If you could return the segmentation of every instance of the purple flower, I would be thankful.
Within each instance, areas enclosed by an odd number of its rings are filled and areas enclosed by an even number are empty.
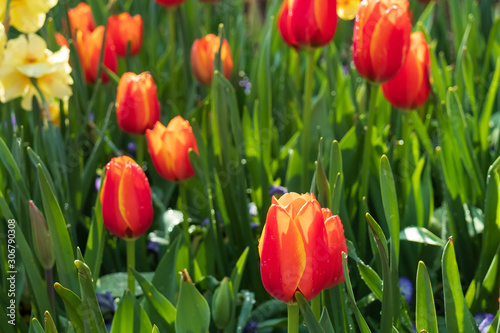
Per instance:
[[[250,226],[252,230],[255,230],[259,228],[260,224],[255,222],[251,222]]]
[[[399,282],[401,293],[409,305],[412,303],[412,302],[414,287],[410,279],[409,279],[405,277],[399,277]]]
[[[209,226],[210,222],[210,220],[208,217],[206,218],[201,222],[201,226],[204,227],[205,227]]]
[[[129,142],[127,145],[127,150],[130,154],[131,156],[135,158],[136,156],[137,150],[137,146],[135,142]]]
[[[243,88],[244,88],[244,92],[247,96],[248,95],[250,94],[252,85],[248,78],[249,77],[245,77],[240,81],[239,82],[239,86]]]
[[[488,330],[495,316],[493,314],[485,313],[479,313],[474,316],[475,320],[479,330],[482,333],[487,333]]]
[[[246,333],[256,333],[258,332],[257,328],[258,324],[258,322],[254,321],[249,321],[246,325],[243,332]]]
[[[97,176],[95,180],[95,188],[97,192],[99,192],[101,185],[101,177],[99,176]]]
[[[160,248],[160,244],[156,242],[152,241],[148,241],[147,246],[147,251],[149,251],[153,252],[158,253]]]
[[[94,114],[94,112],[90,112],[89,115],[89,120],[90,122],[94,122],[94,117],[95,119]]]
[[[109,312],[115,312],[116,308],[115,307],[114,299],[110,291],[106,291],[106,293],[96,293],[97,300],[102,313]]]
[[[271,185],[269,191],[269,196],[272,196],[276,194],[284,195],[284,194],[288,193],[287,189],[286,188],[281,186]]]
[[[12,115],[11,118],[11,122],[13,127],[15,127],[17,123],[17,121],[15,115]]]

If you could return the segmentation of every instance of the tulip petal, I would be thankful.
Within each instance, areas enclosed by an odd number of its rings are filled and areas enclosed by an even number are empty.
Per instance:
[[[304,249],[304,245],[299,230],[284,209],[280,206],[272,205],[268,213],[265,227],[265,231],[261,240],[261,275],[264,287],[272,296],[286,303],[293,301],[294,295],[305,268],[306,262],[306,255]]]
[[[303,275],[299,284],[299,289],[307,300],[314,298],[323,289],[327,276],[331,270],[328,264],[330,256],[326,239],[327,237],[321,208],[318,202],[315,200],[306,203],[299,212],[294,221],[295,224],[299,230],[303,240],[306,258],[306,264]]]
[[[325,288],[331,288],[339,283],[344,281],[343,269],[342,260],[342,252],[347,253],[347,249],[346,240],[344,234],[343,226],[339,217],[336,215],[331,217],[325,221],[325,226],[327,233],[328,243],[328,247],[330,254],[330,260],[329,265],[332,269],[332,273],[328,276]]]

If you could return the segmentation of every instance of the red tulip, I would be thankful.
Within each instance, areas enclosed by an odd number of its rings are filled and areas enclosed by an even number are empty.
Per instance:
[[[87,3],[81,2],[74,8],[69,10],[68,13],[69,21],[71,29],[72,35],[75,36],[75,30],[87,30],[91,33],[95,28],[95,22],[93,16],[91,7]]]
[[[104,26],[98,26],[94,31],[90,32],[87,30],[78,30],[76,36],[76,45],[84,74],[87,83],[96,83],[102,45],[104,34]],[[106,37],[103,63],[108,69],[116,73],[117,69],[117,59],[114,44]],[[102,71],[102,83],[109,82],[109,78],[103,69]]]
[[[325,289],[333,287],[345,281],[343,271],[342,256],[342,252],[347,253],[347,246],[342,223],[338,215],[333,216],[331,212],[328,208],[323,208],[322,211],[327,234],[329,251],[331,260],[330,264],[333,270],[325,285]]]
[[[383,93],[387,100],[395,107],[402,109],[414,109],[424,104],[427,100],[430,93],[430,89],[428,69],[430,63],[429,48],[423,33],[419,31],[412,34],[410,49],[405,63],[403,67],[394,78],[381,85]]]
[[[114,15],[108,18],[107,24],[107,33],[115,46],[117,55],[123,57],[127,57],[127,44],[131,42],[131,55],[135,55],[138,54],[141,48],[143,39],[143,21],[141,15],[136,15],[131,17],[129,13],[125,12],[118,15]]]
[[[280,9],[278,16],[277,24],[283,40],[289,45],[295,48],[321,47],[329,43],[334,36],[337,22],[336,0],[284,0]]]
[[[168,8],[177,6],[178,5],[184,2],[186,0],[155,0],[157,3],[163,6]]]
[[[360,75],[370,81],[379,83],[387,81],[396,75],[405,63],[410,44],[411,27],[410,16],[408,10],[409,4],[408,0],[368,0],[362,2],[359,8],[356,16],[353,39],[353,57],[354,63]]]
[[[119,82],[117,92],[116,111],[118,124],[123,131],[135,134],[142,134],[148,129],[152,128],[159,119],[159,104],[157,96],[157,88],[151,75],[145,72],[138,75],[129,72],[123,74]]]
[[[205,37],[195,40],[192,46],[191,53],[191,64],[194,75],[200,83],[207,85],[211,83],[213,75],[215,54],[219,51],[220,43],[220,38],[212,34],[205,35]],[[230,78],[233,66],[233,62],[229,45],[226,39],[224,39],[221,49],[221,58],[224,75],[228,80]]]
[[[105,227],[113,234],[121,238],[132,239],[139,237],[149,229],[153,218],[153,212],[151,190],[148,180],[144,172],[138,164],[129,157],[125,156],[113,158],[106,166],[106,173],[101,190],[100,199],[102,207],[102,216]]]
[[[58,45],[61,46],[65,46],[69,48],[69,45],[65,37],[61,34],[57,32],[55,34],[55,38]]]
[[[148,149],[157,172],[164,178],[171,181],[184,180],[194,176],[195,172],[189,159],[189,150],[192,149],[199,155],[198,147],[191,127],[188,121],[179,116],[177,116],[170,121],[167,127],[163,126],[160,122],[157,122],[152,130],[146,130],[146,135],[148,143]]]
[[[287,193],[278,200],[273,197],[271,206],[268,212],[266,222],[259,243],[259,251],[261,259],[260,269],[262,281],[265,288],[272,296],[286,303],[295,302],[294,294],[298,291],[302,293],[306,299],[310,300],[319,294],[329,280],[332,273],[332,267],[329,263],[331,259],[328,244],[327,230],[325,225],[321,208],[318,202],[312,194]]]

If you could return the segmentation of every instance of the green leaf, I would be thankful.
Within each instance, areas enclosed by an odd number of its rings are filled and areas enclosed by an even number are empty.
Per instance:
[[[69,287],[68,288],[78,293],[79,289],[77,282],[73,263],[74,261],[73,248],[63,214],[55,196],[50,187],[48,179],[50,178],[39,164],[37,169],[43,204],[49,230],[53,246],[58,274],[62,284]]]
[[[102,276],[97,280],[96,285],[96,291],[99,293],[111,292],[113,297],[121,297],[123,294],[123,290],[128,289],[128,273],[124,272],[119,272],[117,273],[112,273]],[[135,285],[134,295],[138,296],[142,295],[142,291],[137,283]],[[143,274],[148,281],[151,281],[153,277],[154,272],[147,272]]]
[[[244,298],[243,299],[243,302],[241,306],[241,310],[238,319],[236,329],[236,333],[242,333],[248,320],[250,317],[253,306],[255,302],[255,294],[252,292],[244,290],[240,293],[240,297]]]
[[[138,333],[150,333],[152,330],[152,325],[146,313],[140,304],[136,300],[135,296],[133,295],[127,290],[119,303],[118,308],[113,318],[111,329],[111,333],[118,333],[130,331]]]
[[[152,280],[152,284],[171,302],[173,302],[175,294],[177,291],[177,281],[176,264],[179,250],[183,237],[181,233],[171,242],[167,250],[158,264]]]
[[[438,333],[437,321],[432,286],[425,265],[421,260],[418,265],[416,283],[416,324],[417,332],[424,330],[429,333]]]
[[[157,313],[163,319],[167,325],[171,330],[168,332],[173,332],[173,329],[176,316],[176,309],[165,296],[160,293],[158,289],[152,284],[142,275],[135,270],[131,269],[135,277],[142,289],[146,299]]]
[[[444,294],[446,326],[449,332],[466,333],[475,332],[479,332],[472,316],[467,308],[462,290],[462,284],[460,280],[460,275],[456,261],[453,240],[450,238],[444,249],[442,260],[442,273]]]
[[[379,276],[371,267],[360,262],[356,262],[357,266],[361,276],[364,281],[369,288],[381,302],[383,299],[383,281]]]
[[[152,333],[159,333],[159,329],[158,328],[156,325],[153,325]]]
[[[31,323],[29,329],[29,333],[45,333],[45,332],[42,326],[39,321],[35,318],[34,317],[31,321]]]
[[[175,324],[175,329],[177,333],[207,333],[210,325],[210,309],[208,303],[193,284],[185,269],[181,274],[181,283],[178,302],[177,303],[177,310]]]
[[[58,332],[54,322],[49,312],[47,310],[45,313],[45,332],[48,333],[56,333]]]
[[[391,238],[391,246],[394,246],[396,257],[391,259],[397,263],[399,261],[399,239],[400,227],[399,214],[397,196],[392,170],[387,156],[383,155],[380,160],[380,173],[381,193],[384,211]]]
[[[75,260],[74,263],[78,270],[78,275],[80,283],[82,295],[82,309],[85,332],[107,333],[103,317],[97,300],[92,274],[88,266],[82,260]]]
[[[299,306],[300,310],[304,317],[305,325],[310,333],[324,333],[324,331],[315,317],[310,306],[304,297],[300,292],[296,292],[295,297]]]
[[[88,265],[95,276],[99,276],[104,249],[106,235],[102,217],[102,211],[100,199],[100,195],[97,195],[96,202],[93,211],[93,220],[90,229],[87,241],[87,244],[85,252],[85,261]]]
[[[17,188],[26,200],[30,199],[29,198],[29,194],[26,186],[24,182],[24,179],[17,165],[13,156],[2,138],[0,136],[0,160],[5,168],[12,179]]]
[[[400,232],[400,239],[412,242],[419,243],[436,246],[444,246],[444,242],[437,236],[425,228],[415,226],[411,226],[406,228]]]
[[[321,327],[325,333],[335,333],[331,320],[328,313],[327,309],[324,307],[322,311],[322,312],[319,323]]]
[[[249,250],[248,246],[243,252],[237,262],[231,274],[230,280],[231,282],[233,295],[235,297],[239,290],[239,288],[243,274],[244,269],[246,262]]]
[[[488,90],[486,99],[484,103],[480,120],[479,128],[479,132],[481,147],[482,152],[488,152],[488,140],[490,132],[489,126],[494,105],[497,94],[499,84],[500,80],[500,57],[498,57],[496,62],[495,71],[490,85]]]
[[[84,331],[82,303],[81,299],[73,292],[69,289],[65,288],[59,283],[55,283],[54,288],[57,293],[61,298],[65,306],[66,312],[69,317],[69,319],[72,323],[76,333],[83,333]]]

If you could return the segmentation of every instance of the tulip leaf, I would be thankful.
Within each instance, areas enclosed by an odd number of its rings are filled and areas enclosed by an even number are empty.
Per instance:
[[[424,330],[429,333],[438,333],[438,329],[437,322],[433,292],[427,269],[424,263],[421,260],[418,265],[416,283],[416,324],[417,332]]]
[[[45,313],[45,332],[48,333],[56,333],[58,332],[54,322],[49,312],[47,310]]]
[[[138,333],[150,333],[152,330],[152,325],[149,318],[143,308],[131,293],[127,289],[119,304],[118,308],[113,318],[113,320],[110,333],[118,333],[130,331]]]
[[[305,325],[310,333],[325,333],[314,315],[310,306],[304,297],[300,292],[296,292],[295,297],[299,306],[300,310],[304,317]]]
[[[194,332],[207,333],[210,325],[210,309],[206,300],[197,289],[187,274],[185,270],[181,274],[181,283],[178,301],[177,304],[177,310],[175,322],[175,331],[178,333],[189,333]]]
[[[42,326],[39,321],[35,318],[34,317],[31,321],[31,323],[29,329],[29,333],[45,333],[45,332]]]
[[[480,137],[481,149],[483,152],[487,152],[489,148],[489,142],[488,140],[490,132],[489,128],[490,126],[491,116],[497,96],[499,86],[498,82],[500,82],[500,57],[498,57],[496,62],[495,69],[491,83],[489,87],[483,107],[480,119],[479,130],[478,136]],[[499,22],[496,26],[500,26]]]
[[[54,252],[56,264],[58,271],[58,275],[63,285],[76,292],[80,291],[76,282],[76,277],[73,264],[74,259],[73,248],[63,214],[55,196],[50,187],[48,179],[50,178],[43,169],[40,164],[37,169],[43,204]]]
[[[22,176],[20,171],[12,154],[8,148],[4,140],[0,136],[0,160],[10,176],[19,191],[26,200],[29,198],[28,190],[24,182],[24,177]]]
[[[376,271],[369,266],[361,262],[356,262],[359,271],[362,278],[370,289],[381,302],[383,299],[383,282],[380,278]]]
[[[99,195],[97,195],[95,205],[93,211],[93,218],[88,237],[87,242],[85,253],[85,261],[88,265],[95,276],[99,276],[104,248],[106,235],[102,215],[102,209]]]
[[[362,333],[371,333],[370,329],[369,329],[368,325],[363,317],[356,304],[356,300],[355,300],[353,291],[349,275],[349,272],[347,262],[347,254],[343,252],[342,254],[343,258],[343,269],[348,298],[351,309],[353,312],[357,322],[359,328]]]
[[[236,333],[242,333],[245,328],[245,325],[250,317],[254,303],[255,303],[255,294],[252,292],[245,290],[243,290],[239,295],[243,298],[243,302],[241,306],[241,310],[239,315],[237,324],[236,329]]]
[[[66,311],[69,317],[69,319],[72,323],[76,333],[83,333],[84,331],[83,317],[82,306],[82,301],[75,293],[68,289],[63,287],[60,283],[55,283],[54,288],[57,293],[61,298],[65,306]]]
[[[153,325],[152,333],[159,333],[159,329],[158,328],[156,325]]]
[[[412,242],[419,243],[436,246],[444,246],[444,242],[437,236],[425,228],[415,226],[411,226],[406,228],[400,232],[400,239]]]
[[[152,280],[152,284],[157,288],[159,292],[165,296],[170,302],[174,302],[174,297],[177,291],[177,282],[176,263],[180,246],[183,238],[182,234],[179,234],[170,244],[167,250],[158,264]]]
[[[335,333],[332,323],[327,310],[325,306],[322,311],[322,312],[319,323],[321,327],[325,333]]]
[[[380,173],[381,193],[384,211],[391,238],[391,246],[394,246],[396,257],[391,259],[399,263],[399,240],[400,226],[398,205],[397,196],[392,170],[387,156],[383,155],[380,160]]]
[[[442,259],[442,270],[445,310],[446,325],[449,332],[457,332],[462,333],[475,332],[479,332],[472,316],[467,308],[462,290],[462,285],[455,256],[454,244],[452,239],[450,238],[444,249]]]
[[[164,295],[160,293],[158,289],[139,273],[136,270],[132,269],[132,271],[135,277],[142,289],[146,299],[152,307],[165,322],[164,325],[169,332],[173,332],[174,324],[176,316],[176,309]]]
[[[97,333],[107,333],[103,317],[97,300],[92,274],[88,266],[82,260],[75,260],[75,265],[78,270],[78,275],[80,283],[82,295],[82,307],[84,327],[85,332],[89,331]]]
[[[230,281],[231,281],[233,297],[235,297],[239,290],[240,284],[243,274],[244,269],[248,255],[249,249],[247,246],[243,252],[237,262],[231,274]]]

